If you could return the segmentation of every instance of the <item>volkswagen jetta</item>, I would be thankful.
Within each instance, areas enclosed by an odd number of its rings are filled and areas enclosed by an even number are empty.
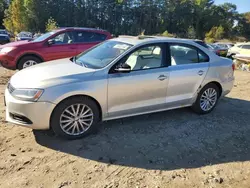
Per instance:
[[[81,138],[95,131],[101,121],[179,108],[184,107],[190,107],[199,114],[206,114],[212,111],[218,103],[219,98],[229,93],[233,86],[234,78],[234,66],[231,60],[220,57],[198,44],[189,40],[158,37],[122,37],[106,41],[70,59],[62,59],[47,63],[33,66],[16,73],[10,80],[5,92],[6,108],[6,119],[10,122],[34,129],[52,129],[56,134],[69,139]]]

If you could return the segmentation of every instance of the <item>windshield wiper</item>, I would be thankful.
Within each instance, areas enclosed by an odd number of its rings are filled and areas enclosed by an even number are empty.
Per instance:
[[[70,59],[73,63],[78,64],[87,68],[89,67],[84,63],[80,61],[77,62],[76,58],[78,57],[74,56],[71,58]]]

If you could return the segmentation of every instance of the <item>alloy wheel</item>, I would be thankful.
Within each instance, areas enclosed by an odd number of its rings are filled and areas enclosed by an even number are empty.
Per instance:
[[[217,91],[213,88],[207,88],[209,89],[205,90],[201,96],[200,101],[200,106],[203,111],[208,111],[212,109],[215,105],[217,101]]]
[[[86,105],[82,104],[74,104],[72,105],[71,105],[64,110],[60,117],[60,126],[63,131],[67,134],[70,135],[74,135],[74,136],[83,134],[85,132],[90,128],[92,124],[94,119],[94,115],[92,109]]]
[[[29,60],[25,62],[24,61],[23,68],[23,69],[37,64],[37,62],[33,60]]]

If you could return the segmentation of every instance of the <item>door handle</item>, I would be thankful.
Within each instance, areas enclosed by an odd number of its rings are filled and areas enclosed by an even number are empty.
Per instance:
[[[204,73],[204,71],[200,70],[198,73],[198,75],[202,76]]]
[[[158,78],[158,80],[162,81],[168,78],[168,77],[164,75],[160,75]]]

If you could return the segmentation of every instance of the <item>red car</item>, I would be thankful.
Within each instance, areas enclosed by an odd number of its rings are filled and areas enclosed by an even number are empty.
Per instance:
[[[0,62],[3,67],[14,70],[17,69],[21,70],[22,69],[39,63],[62,58],[72,57],[86,50],[103,41],[111,38],[111,34],[108,32],[103,30],[87,28],[62,28],[47,33],[33,40],[30,40],[14,42],[0,46]]]

